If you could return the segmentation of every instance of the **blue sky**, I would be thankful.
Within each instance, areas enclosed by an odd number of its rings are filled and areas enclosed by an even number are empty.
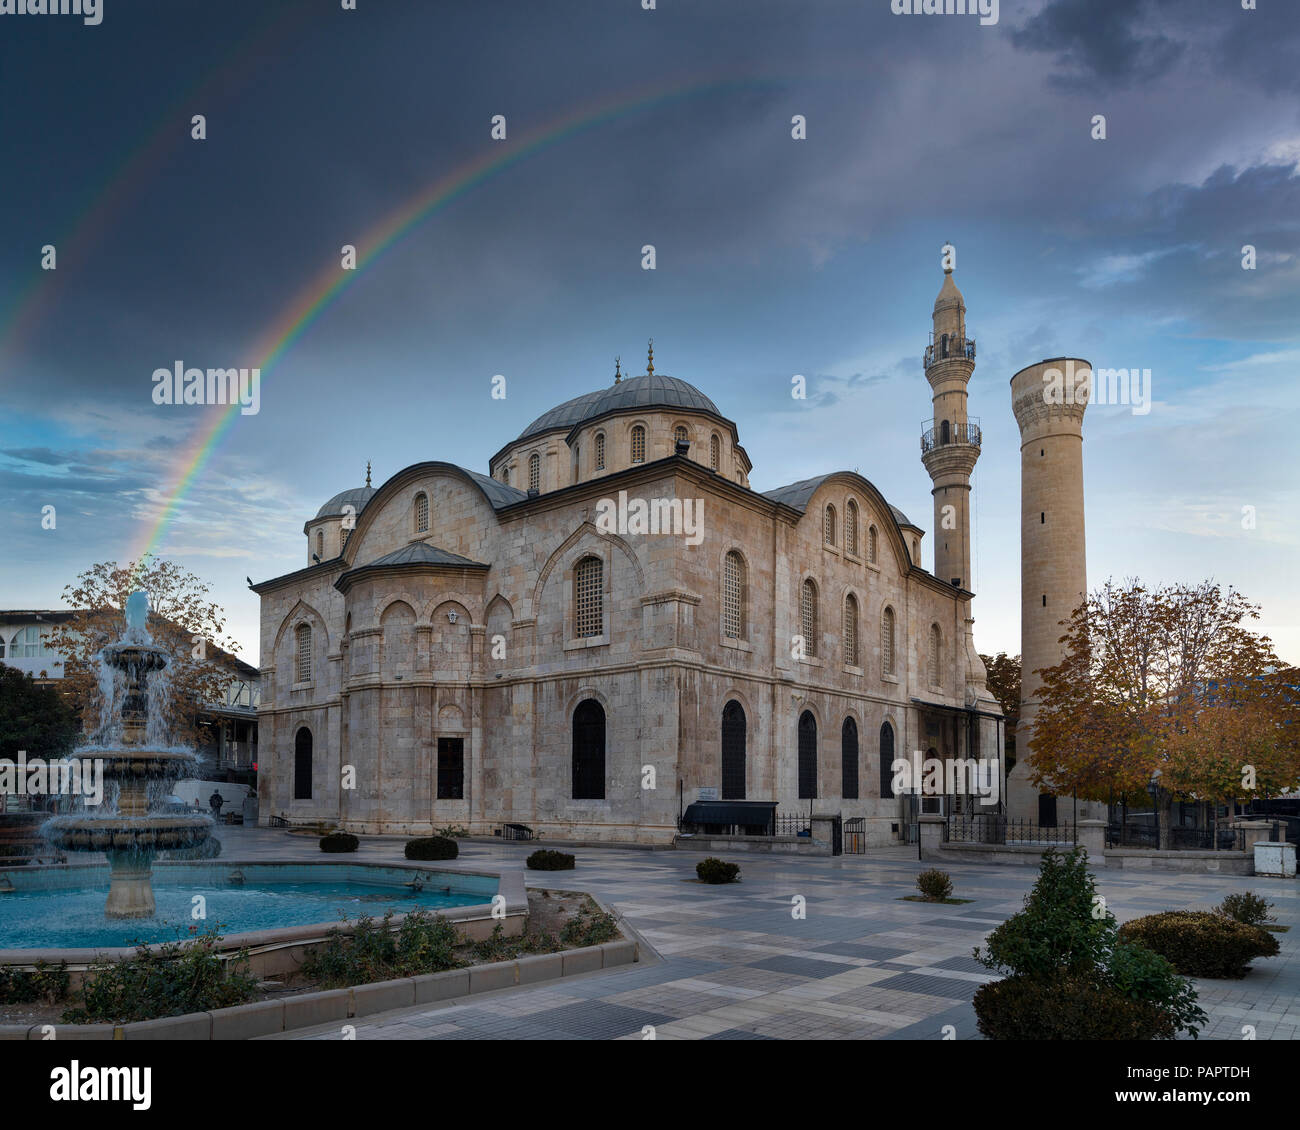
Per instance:
[[[656,338],[656,369],[696,384],[736,421],[760,491],[820,472],[855,467],[928,531],[933,515],[917,437],[932,411],[921,367],[944,241],[952,241],[978,356],[969,405],[985,432],[975,480],[977,641],[982,650],[1018,650],[1018,443],[1007,382],[1019,367],[1062,353],[1153,372],[1150,413],[1093,404],[1084,424],[1089,579],[1221,580],[1263,605],[1263,626],[1289,661],[1300,662],[1300,599],[1295,594],[1300,336],[1300,7],[1267,0],[1254,12],[1211,0],[1004,0],[996,26],[965,17],[894,17],[886,0],[661,0],[652,12],[629,0],[449,4],[361,0],[355,12],[327,2],[169,4],[107,0],[98,27],[67,17],[0,16],[0,155],[17,175],[0,179],[0,323],[8,323],[39,276],[40,245],[59,246],[58,274],[36,319],[1,341],[0,607],[58,607],[63,586],[92,562],[125,558],[166,503],[164,484],[213,408],[154,406],[150,375],[157,366],[249,364],[248,350],[339,251],[442,175],[581,106],[616,102],[644,88],[726,77],[726,85],[626,114],[533,153],[431,216],[359,277],[263,381],[260,414],[238,420],[187,498],[161,549],[210,582],[248,659],[257,660],[257,600],[244,586],[303,564],[302,522],[374,462],[376,483],[416,460],[444,459],[485,471],[488,456],[551,405],[611,382],[615,354],[641,373],[647,336]],[[191,113],[207,115],[208,140],[189,139]],[[507,115],[507,141],[489,139],[491,115]],[[794,373],[810,380],[806,403],[788,395]],[[808,140],[791,140],[791,115],[806,115]],[[1241,270],[1242,245],[1257,247],[1257,270]],[[656,245],[657,270],[641,270],[643,244]],[[1107,116],[1107,140],[1091,138],[1093,115]],[[489,396],[496,373],[508,377],[505,401]],[[40,528],[45,504],[57,506],[57,529]]]

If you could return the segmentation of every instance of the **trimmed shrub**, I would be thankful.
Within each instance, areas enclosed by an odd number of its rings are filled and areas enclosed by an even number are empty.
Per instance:
[[[332,832],[321,837],[319,841],[320,851],[328,853],[344,853],[355,852],[359,846],[359,839],[354,835],[344,832]]]
[[[1225,896],[1218,908],[1219,913],[1238,922],[1254,926],[1260,926],[1266,921],[1273,906],[1267,899],[1252,892],[1246,891]]]
[[[458,845],[454,840],[440,836],[433,836],[413,839],[405,844],[405,858],[418,861],[447,860],[458,858]]]
[[[950,897],[953,890],[953,885],[950,877],[946,872],[933,868],[919,874],[916,881],[917,888],[926,899],[932,901],[941,901]]]
[[[986,1038],[994,1040],[1133,1040],[1174,1039],[1175,1021],[1156,1004],[1129,999],[1113,987],[1097,985],[1076,976],[1053,981],[1018,976],[982,985],[973,997],[978,1029]]]
[[[525,862],[528,869],[544,871],[550,871],[571,870],[575,868],[575,856],[555,850],[539,849],[531,854]]]
[[[1214,912],[1179,910],[1149,915],[1126,923],[1118,932],[1121,940],[1138,944],[1166,958],[1181,975],[1214,978],[1241,978],[1248,972],[1251,959],[1276,955],[1279,951],[1278,941],[1267,931]]]
[[[698,880],[710,884],[723,884],[736,881],[740,870],[739,866],[713,857],[709,857],[697,863],[696,869]]]

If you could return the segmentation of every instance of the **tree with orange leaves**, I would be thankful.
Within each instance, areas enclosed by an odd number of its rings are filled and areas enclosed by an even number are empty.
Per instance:
[[[1151,589],[1132,579],[1121,586],[1110,582],[1087,598],[1064,623],[1063,660],[1039,673],[1042,679],[1033,737],[1033,782],[1041,788],[1096,800],[1144,794],[1154,786],[1161,849],[1168,847],[1169,812],[1174,799],[1220,803],[1258,797],[1300,785],[1300,722],[1294,669],[1283,669],[1269,639],[1249,629],[1260,610],[1237,592],[1210,581]]]
[[[234,670],[229,661],[237,645],[224,634],[225,616],[220,607],[206,599],[209,586],[174,562],[146,557],[121,567],[113,561],[95,564],[64,589],[64,600],[74,611],[71,617],[49,630],[49,647],[66,657],[62,687],[82,715],[83,725],[93,737],[100,724],[103,694],[100,686],[98,654],[105,645],[119,640],[125,628],[124,611],[129,594],[139,589],[148,594],[151,609],[146,627],[154,643],[164,648],[170,658],[168,673],[170,692],[166,700],[167,723],[174,742],[191,744],[197,736],[197,718],[204,704],[221,703]]]

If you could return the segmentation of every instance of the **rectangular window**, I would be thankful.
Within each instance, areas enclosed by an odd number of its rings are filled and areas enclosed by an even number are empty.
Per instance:
[[[464,767],[463,738],[438,738],[437,799],[463,799]]]
[[[603,633],[603,565],[598,558],[588,557],[579,562],[575,571],[574,588],[575,634],[577,638],[600,637]]]

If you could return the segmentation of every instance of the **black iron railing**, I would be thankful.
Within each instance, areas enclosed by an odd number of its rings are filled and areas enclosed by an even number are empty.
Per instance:
[[[923,455],[938,447],[953,445],[982,446],[982,433],[978,421],[971,420],[964,422],[955,422],[943,421],[937,424],[931,421],[929,426],[924,428],[921,437],[921,450]]]
[[[807,814],[799,815],[785,816],[778,814],[775,818],[775,836],[807,836],[811,834],[811,819]]]
[[[1023,820],[1010,820],[1004,816],[993,814],[985,815],[950,815],[946,825],[946,837],[949,842],[960,843],[1047,845],[1072,845],[1077,842],[1076,828],[1074,824],[1064,823],[1053,826],[1042,825]]]
[[[866,845],[865,818],[851,818],[843,823],[843,854],[865,854]]]
[[[1244,829],[1231,827],[1207,828],[1196,828],[1173,826],[1168,829],[1168,846],[1170,850],[1210,850],[1245,851]],[[1156,849],[1159,845],[1159,831],[1153,820],[1133,823],[1110,823],[1106,832],[1106,846]]]
[[[972,339],[962,339],[953,337],[946,340],[941,340],[926,347],[923,357],[923,363],[926,370],[934,364],[949,359],[961,359],[974,360],[976,355],[976,342]]]

